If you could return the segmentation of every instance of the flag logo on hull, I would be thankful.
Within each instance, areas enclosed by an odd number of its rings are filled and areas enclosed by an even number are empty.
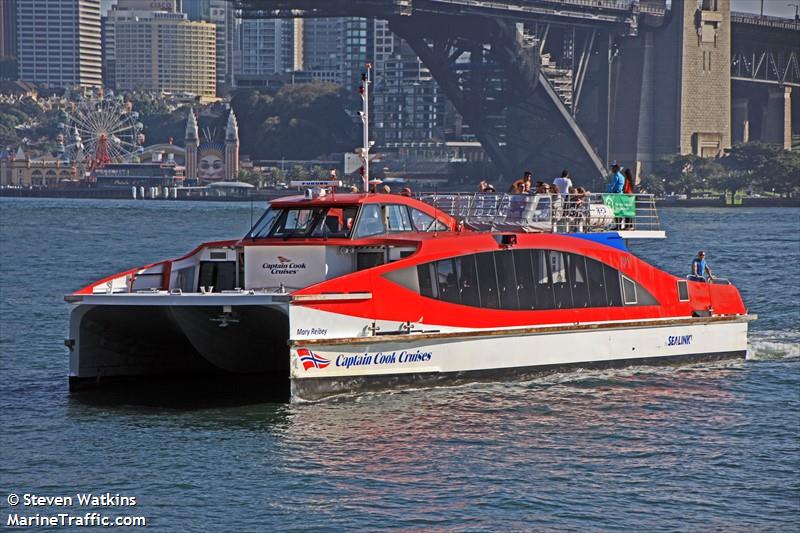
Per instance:
[[[302,348],[297,350],[298,356],[303,366],[306,371],[312,368],[324,368],[330,365],[330,361],[324,357],[313,352],[308,349]]]

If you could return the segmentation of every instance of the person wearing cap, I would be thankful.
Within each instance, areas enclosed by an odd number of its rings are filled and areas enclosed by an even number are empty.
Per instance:
[[[399,193],[403,196],[410,197],[412,196],[412,189],[409,187],[404,187],[401,191],[401,193]]]
[[[625,180],[624,175],[622,174],[620,165],[614,162],[611,167],[612,174],[611,178],[611,182],[607,190],[608,193],[622,193],[624,188]]]
[[[691,268],[692,272],[688,279],[695,281],[706,281],[705,275],[707,274],[708,276],[707,280],[710,281],[714,279],[712,272],[706,261],[706,253],[702,250],[698,252],[697,257],[693,259]]]

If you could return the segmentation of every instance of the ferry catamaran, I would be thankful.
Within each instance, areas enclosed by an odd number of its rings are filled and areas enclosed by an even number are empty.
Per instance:
[[[749,316],[737,289],[724,279],[701,283],[670,275],[634,257],[625,246],[628,239],[663,237],[652,195],[430,194],[413,198],[399,195],[336,192],[334,182],[295,183],[308,187],[303,195],[275,200],[243,239],[204,243],[183,257],[134,268],[96,282],[65,297],[73,306],[67,345],[70,351],[69,383],[72,389],[134,376],[209,374],[263,374],[265,383],[287,382],[293,400],[311,400],[339,393],[533,375],[567,367],[617,366],[745,357]],[[361,157],[365,192],[369,181],[368,101],[370,72],[368,64],[359,90],[364,103]]]
[[[413,198],[399,195],[337,192],[313,182],[307,194],[275,200],[244,238],[203,244],[183,257],[134,268],[96,282],[65,297],[73,306],[70,323],[70,386],[104,383],[118,377],[215,373],[260,374],[289,381],[292,399],[316,399],[337,393],[533,375],[564,368],[653,364],[745,357],[749,316],[737,289],[726,280],[696,282],[666,273],[631,255],[625,242],[633,238],[664,238],[651,195],[589,195],[578,200],[568,196],[491,194],[431,194]]]

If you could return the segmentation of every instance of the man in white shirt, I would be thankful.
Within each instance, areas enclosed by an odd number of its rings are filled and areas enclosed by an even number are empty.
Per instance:
[[[560,177],[556,178],[553,183],[557,188],[560,195],[565,195],[569,194],[569,190],[573,185],[572,181],[570,178],[569,172],[567,170],[563,170]]]

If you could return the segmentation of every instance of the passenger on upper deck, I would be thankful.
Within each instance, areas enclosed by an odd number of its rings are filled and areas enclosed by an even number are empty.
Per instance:
[[[714,279],[712,272],[705,259],[706,255],[704,251],[699,251],[697,257],[693,259],[691,268],[692,272],[688,279],[695,281],[706,281],[705,274],[708,273],[708,282]]]
[[[612,165],[611,170],[612,172],[611,181],[607,190],[608,193],[622,193],[624,188],[625,179],[623,174],[622,174],[620,165],[615,162]]]
[[[553,184],[558,190],[558,194],[565,195],[569,194],[569,190],[573,185],[569,172],[567,170],[563,170],[560,177],[555,178]]]
[[[495,188],[489,183],[485,180],[481,180],[479,184],[478,192],[496,192]]]
[[[624,178],[623,193],[628,194],[634,194],[635,190],[635,180],[633,176],[632,172],[630,168],[624,168]]]
[[[526,193],[531,190],[532,176],[532,171],[525,171],[523,177],[513,182],[508,191],[510,193]]]

